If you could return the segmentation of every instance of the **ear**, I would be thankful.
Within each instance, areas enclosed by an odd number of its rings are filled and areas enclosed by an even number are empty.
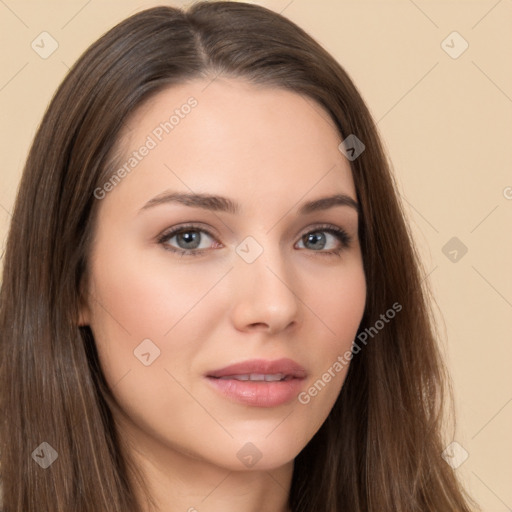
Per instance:
[[[81,327],[86,326],[90,324],[90,313],[88,305],[84,305],[80,307],[80,309],[78,319],[78,326]]]

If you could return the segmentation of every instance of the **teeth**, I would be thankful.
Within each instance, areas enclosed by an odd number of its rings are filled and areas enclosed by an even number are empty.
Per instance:
[[[279,373],[277,374],[252,374],[236,375],[221,377],[221,379],[229,380],[252,381],[261,381],[272,382],[284,380],[286,374]]]
[[[285,374],[278,373],[280,374],[266,375],[264,376],[264,380],[268,382],[277,381],[283,380],[285,376],[283,375]]]

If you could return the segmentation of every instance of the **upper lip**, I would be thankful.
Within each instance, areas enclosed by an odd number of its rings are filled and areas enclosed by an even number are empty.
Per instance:
[[[284,358],[276,360],[253,359],[231,365],[207,373],[208,377],[218,378],[238,375],[257,374],[269,375],[278,374],[282,374],[286,377],[291,378],[305,378],[307,374],[304,368],[294,361],[288,358]]]

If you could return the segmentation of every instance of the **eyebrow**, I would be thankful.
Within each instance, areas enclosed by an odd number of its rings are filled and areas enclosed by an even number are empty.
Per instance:
[[[222,196],[199,193],[180,193],[171,191],[167,191],[149,200],[140,210],[140,212],[159,205],[171,203],[178,203],[186,206],[234,214],[240,213],[240,205],[232,200]],[[299,215],[304,215],[338,206],[346,206],[352,208],[359,214],[359,203],[349,196],[345,194],[337,194],[320,198],[302,204],[298,211]]]

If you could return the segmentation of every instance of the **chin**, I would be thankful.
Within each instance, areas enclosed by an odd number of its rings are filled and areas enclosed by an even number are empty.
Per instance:
[[[306,432],[291,424],[285,428],[279,424],[283,418],[276,422],[269,429],[267,424],[264,428],[244,428],[242,433],[234,434],[235,439],[230,442],[227,451],[224,449],[219,460],[223,466],[232,471],[257,470],[266,471],[278,469],[293,462],[296,456],[301,452],[315,432],[308,428],[310,435],[306,435]]]

